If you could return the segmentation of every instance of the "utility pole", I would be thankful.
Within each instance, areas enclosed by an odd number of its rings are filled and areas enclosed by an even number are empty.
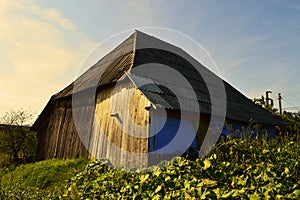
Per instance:
[[[265,100],[263,94],[261,97],[262,101],[262,105],[265,105]]]
[[[278,93],[279,107],[280,115],[282,115],[282,103],[281,102],[282,98],[281,93]]]
[[[272,91],[266,91],[266,107],[269,107],[270,103],[269,105],[269,100],[271,102],[271,106],[273,106],[273,99],[269,98],[269,93],[272,93]]]

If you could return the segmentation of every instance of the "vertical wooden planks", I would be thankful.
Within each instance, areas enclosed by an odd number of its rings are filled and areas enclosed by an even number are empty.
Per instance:
[[[55,106],[52,112],[48,123],[42,135],[44,142],[43,154],[45,158],[61,157],[62,158],[69,158],[75,155],[83,156],[88,154],[77,132],[77,128],[74,123],[73,114],[73,108],[79,116],[79,118],[85,119],[79,121],[81,129],[79,131],[84,134],[82,139],[86,140],[92,155],[98,158],[109,158],[113,164],[134,167],[142,167],[147,165],[147,159],[139,154],[148,152],[148,141],[147,137],[149,133],[149,112],[145,108],[149,102],[147,98],[143,95],[141,91],[136,88],[130,80],[126,79],[117,84],[116,86],[104,87],[98,90],[95,108],[91,106],[75,105],[72,106],[72,99],[68,98],[60,99],[55,102]],[[85,117],[88,112],[94,113],[94,116]],[[111,115],[113,114],[119,114],[119,118]],[[90,101],[88,98],[86,101]]]
[[[95,117],[93,133],[93,142],[92,155],[100,155],[101,158],[108,158],[114,164],[119,165],[124,165],[132,167],[139,167],[146,166],[147,159],[139,155],[139,153],[147,153],[148,149],[148,142],[147,138],[140,138],[148,136],[149,126],[149,112],[144,108],[149,102],[142,94],[131,82],[127,80],[122,83],[117,84],[117,86],[108,88],[99,92],[97,96],[97,103],[95,111]],[[100,128],[95,128],[97,122]],[[112,113],[117,115],[111,117]],[[113,105],[115,109],[111,109]],[[105,139],[109,141],[105,143]]]

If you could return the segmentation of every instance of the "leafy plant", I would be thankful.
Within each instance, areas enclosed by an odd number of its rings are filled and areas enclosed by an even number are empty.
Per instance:
[[[176,158],[162,167],[156,166],[138,173],[112,168],[107,160],[99,160],[75,159],[65,160],[53,159],[19,166],[14,169],[3,169],[0,174],[1,176],[0,199],[101,199],[300,199],[300,167],[299,163],[300,143],[291,138],[284,137],[280,140],[270,140],[253,138],[245,139],[234,138],[219,143],[206,158],[198,159],[192,161],[180,157]]]
[[[192,161],[182,158],[176,158],[164,168],[154,168],[153,171],[146,171],[139,173],[132,173],[121,170],[112,169],[103,161],[93,161],[87,165],[85,169],[72,178],[66,188],[62,199],[162,199],[173,199],[177,198],[182,199],[280,199],[284,198],[295,199],[300,198],[299,193],[300,189],[299,185],[300,181],[299,154],[300,144],[287,139],[280,142],[273,140],[267,142],[267,139],[257,140],[259,139],[243,140],[234,137],[234,139],[220,143],[211,153],[207,158],[199,159]]]

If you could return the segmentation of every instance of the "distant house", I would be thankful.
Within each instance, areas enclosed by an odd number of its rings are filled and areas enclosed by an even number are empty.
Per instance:
[[[167,145],[174,138],[180,123],[184,131],[179,140],[183,141],[187,138],[192,138],[189,145],[191,149],[198,151],[203,143],[212,117],[212,105],[209,87],[213,88],[217,91],[214,98],[226,101],[225,114],[226,122],[232,124],[235,130],[248,125],[250,120],[260,124],[272,136],[276,133],[275,125],[281,124],[278,120],[262,108],[254,103],[226,82],[210,71],[181,49],[170,44],[141,32],[136,31],[128,38],[89,69],[74,82],[60,92],[52,96],[48,103],[32,127],[38,132],[38,160],[56,157],[67,158],[77,155],[82,156],[90,154],[99,158],[108,158],[112,163],[133,166],[149,166],[148,157],[130,155],[112,148],[113,145],[127,152],[144,153],[153,152]],[[158,76],[162,74],[168,74],[164,66],[168,66],[176,70],[190,82],[195,94],[195,98],[189,95],[191,91],[182,85],[180,81],[172,76]],[[171,153],[181,148],[181,142],[176,142],[162,153]],[[212,82],[206,83],[205,77],[224,83],[225,96],[221,93],[222,88]],[[149,71],[139,67],[148,64],[148,69],[160,65],[159,70]],[[199,112],[195,112],[194,108],[190,107],[190,103],[199,105]],[[177,94],[164,85],[171,84]],[[180,104],[177,96],[181,96],[185,103]],[[228,134],[231,130],[223,128],[223,134]],[[157,134],[153,134],[160,126],[161,130]],[[90,95],[89,91],[95,91],[95,95]],[[131,121],[138,125],[132,127]],[[72,96],[74,92],[80,97]],[[200,70],[200,75],[196,69]],[[186,116],[182,118],[184,112]]]

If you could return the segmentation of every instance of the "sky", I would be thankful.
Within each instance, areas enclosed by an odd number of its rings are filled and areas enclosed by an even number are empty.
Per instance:
[[[300,110],[300,65],[300,0],[267,0],[263,1],[257,0],[240,1],[236,0],[226,1],[212,0],[208,1],[200,0],[114,0],[92,0],[88,1],[80,0],[0,0],[0,114],[21,108],[34,111],[38,116],[52,95],[58,92],[68,85],[77,77],[84,59],[95,47],[108,38],[123,31],[145,27],[158,27],[178,31],[192,38],[204,47],[216,64],[221,75],[224,79],[250,99],[257,98],[264,94],[267,89],[273,91],[270,97],[274,99],[275,107],[278,107],[277,94],[281,93],[283,97],[283,108],[290,111]]]

